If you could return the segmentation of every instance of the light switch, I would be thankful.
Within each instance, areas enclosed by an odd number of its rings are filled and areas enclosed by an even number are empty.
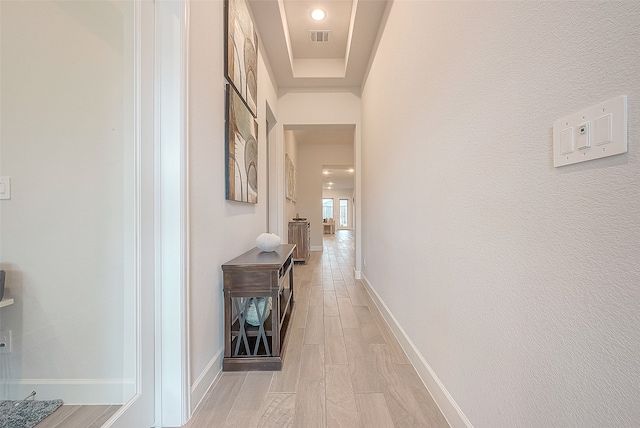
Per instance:
[[[573,128],[567,128],[561,132],[561,153],[566,154],[571,153],[574,149],[573,132]]]
[[[577,146],[580,150],[589,148],[591,146],[590,137],[590,130],[589,121],[578,126],[577,131]]]
[[[581,110],[555,121],[553,125],[553,166],[558,167],[620,154],[627,153],[627,97],[623,95]]]
[[[594,124],[594,128],[595,144],[600,145],[612,142],[612,118],[610,114],[595,119]]]
[[[11,198],[11,196],[10,177],[4,176],[0,178],[0,200],[7,200]]]

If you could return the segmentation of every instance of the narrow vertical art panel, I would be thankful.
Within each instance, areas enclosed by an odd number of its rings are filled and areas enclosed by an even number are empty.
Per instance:
[[[292,202],[296,202],[297,197],[296,180],[296,175],[295,168],[288,154],[285,154],[285,168],[286,192],[286,198]]]
[[[225,61],[225,73],[228,80],[236,89],[249,108],[253,116],[257,117],[257,72],[258,38],[245,0],[226,0],[226,15],[225,24],[226,28]]]
[[[258,203],[258,177],[257,173],[258,159],[258,145],[257,141],[258,125],[251,113],[235,90],[227,84],[226,153],[226,199],[236,201],[252,203]]]

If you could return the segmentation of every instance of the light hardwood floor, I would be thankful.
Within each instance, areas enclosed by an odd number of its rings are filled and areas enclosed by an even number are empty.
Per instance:
[[[364,427],[369,428],[450,427],[442,415],[362,284],[353,276],[354,240],[351,231],[336,231],[336,235],[324,235],[324,252],[311,252],[311,259],[307,265],[295,264],[294,272],[296,290],[294,312],[286,341],[286,350],[283,370],[278,372],[224,372],[211,389],[185,428],[234,427],[251,428],[255,427],[346,428]]]
[[[121,406],[100,405],[86,406],[63,405],[59,408],[51,415],[35,426],[35,428],[100,428]]]

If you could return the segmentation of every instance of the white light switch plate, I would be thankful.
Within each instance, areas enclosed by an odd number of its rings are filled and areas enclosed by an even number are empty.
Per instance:
[[[11,198],[11,194],[10,177],[5,176],[1,176],[3,177],[0,177],[0,200],[4,200],[9,199]]]
[[[611,100],[599,104],[558,120],[553,124],[554,167],[558,167],[619,154],[627,153],[627,96],[620,96]],[[580,138],[580,128],[586,124],[587,135]],[[575,141],[567,142],[567,136],[571,134]],[[602,129],[602,126],[607,126],[611,125],[611,129]],[[568,147],[574,148],[569,152]]]

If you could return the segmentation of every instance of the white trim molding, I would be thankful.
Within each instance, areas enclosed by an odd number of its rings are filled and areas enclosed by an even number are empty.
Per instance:
[[[436,403],[452,428],[473,428],[472,424],[464,414],[435,373],[411,340],[372,286],[366,277],[362,274],[362,281],[367,291],[380,311],[398,341]]]
[[[191,411],[192,415],[201,403],[210,387],[216,382],[222,373],[222,365],[223,349],[221,349],[210,361],[202,372],[195,381],[191,388]]]
[[[158,190],[156,204],[156,272],[157,276],[156,293],[156,426],[181,426],[187,422],[190,416],[188,304],[188,201],[187,182],[188,136],[187,132],[188,104],[187,86],[188,70],[189,2],[184,0],[165,0],[156,4],[156,186]]]
[[[60,398],[60,392],[64,390],[64,405],[121,405],[135,393],[136,387],[135,379],[25,379],[4,381],[4,387],[9,389],[9,397],[25,397],[33,391],[37,391],[36,400],[51,400]]]
[[[122,387],[125,403],[103,424],[103,428],[119,428],[137,425],[150,426],[154,425],[155,375],[154,357],[155,353],[155,305],[154,296],[156,272],[154,267],[155,259],[155,184],[154,97],[155,5],[152,0],[134,0],[126,11],[134,15],[125,19],[125,37],[132,39],[131,51],[127,54],[133,62],[134,79],[131,94],[134,104],[133,120],[135,140],[134,164],[135,168],[135,260],[134,265],[135,279],[131,298],[125,302],[133,312],[131,321],[136,325],[132,332],[130,322],[125,322],[125,334],[133,334],[133,349],[125,348],[124,361],[127,365],[130,358],[134,359],[133,379],[125,379]],[[113,382],[103,380],[96,383],[101,391],[111,391]],[[70,385],[72,391],[76,385]],[[110,402],[102,400],[100,404]],[[83,404],[88,400],[83,397]],[[130,310],[125,308],[125,314]]]

